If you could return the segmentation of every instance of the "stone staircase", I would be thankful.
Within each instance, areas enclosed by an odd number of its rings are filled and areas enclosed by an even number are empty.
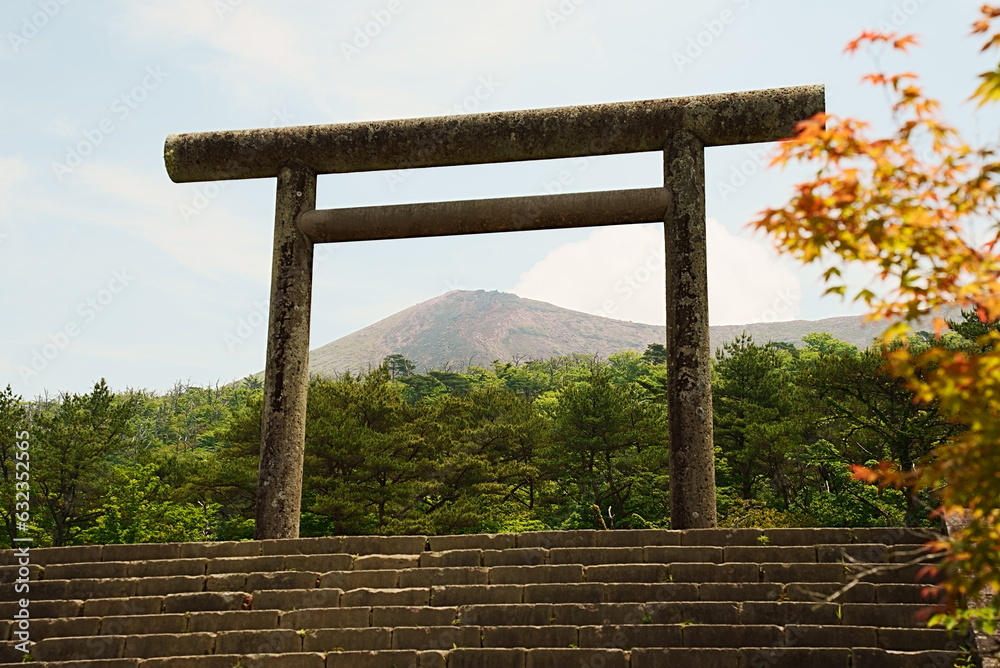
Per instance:
[[[582,531],[453,536],[337,537],[247,542],[92,546],[31,549],[27,560],[12,549],[0,553],[0,662],[19,663],[26,657],[15,645],[30,633],[30,660],[41,666],[344,668],[664,668],[938,668],[980,665],[967,652],[973,640],[926,627],[919,614],[933,602],[933,586],[916,582],[922,566],[912,562],[929,536],[905,529],[723,529],[675,531]],[[822,601],[858,575],[861,579],[833,602]],[[21,622],[23,598],[28,602],[28,624]]]

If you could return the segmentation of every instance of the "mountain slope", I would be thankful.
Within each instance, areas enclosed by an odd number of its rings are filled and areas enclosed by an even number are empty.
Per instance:
[[[344,370],[359,371],[377,366],[387,355],[398,353],[413,361],[420,372],[436,368],[462,371],[469,365],[485,366],[497,359],[505,361],[547,358],[551,356],[578,353],[602,356],[624,350],[643,351],[649,343],[665,341],[664,327],[617,320],[583,313],[506,293],[480,291],[453,291],[413,306],[358,331],[313,350],[310,357],[310,372],[331,376]],[[746,331],[758,342],[775,341],[799,343],[805,334],[819,330],[863,348],[884,328],[884,323],[867,323],[858,315],[812,321],[802,320],[712,327],[710,331],[713,350]]]

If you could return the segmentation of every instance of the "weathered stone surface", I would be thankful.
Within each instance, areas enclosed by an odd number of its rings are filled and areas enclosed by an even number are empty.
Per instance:
[[[773,624],[777,625],[798,624],[837,625],[841,624],[842,606],[831,603],[813,603],[781,601],[777,602],[745,602],[741,604],[739,623],[754,625],[766,625]],[[845,618],[842,623],[850,623]]]
[[[867,585],[872,587],[874,594],[873,600],[857,602],[897,603],[923,603],[928,605],[940,602],[944,599],[944,592],[932,585],[912,584],[879,584],[875,585]]]
[[[455,116],[350,123],[302,128],[278,128],[169,135],[163,150],[168,173],[175,182],[274,177],[288,160],[300,160],[320,174],[586,156],[660,150],[667,134],[688,128],[709,146],[737,143],[775,141],[792,135],[795,123],[823,110],[824,94],[822,86],[799,87],[679,98]]]
[[[709,563],[675,563],[670,565],[670,574],[674,582],[720,582],[747,583],[759,581],[759,569],[757,564],[747,563],[725,563],[721,564]]]
[[[419,554],[425,551],[427,536],[344,536],[343,541],[343,552],[354,555],[364,555],[379,554],[388,555]]]
[[[343,592],[341,599],[341,605],[345,607],[362,606],[429,606],[430,588],[386,589],[372,589],[362,588]]]
[[[752,546],[760,544],[760,538],[763,534],[762,530],[756,529],[721,529],[707,528],[709,529],[691,530],[681,532],[681,545],[690,546],[714,546],[718,547],[739,546]]]
[[[889,666],[896,668],[951,668],[957,665],[962,665],[961,661],[968,661],[968,655],[957,651],[931,651],[901,652],[879,649],[863,649],[857,648],[851,651],[851,668],[885,668]]]
[[[741,650],[741,658],[744,666],[766,666],[770,668],[803,668],[803,666],[821,666],[825,668],[851,668],[851,651],[847,649],[825,648],[803,648],[769,647],[767,648],[748,648]]]
[[[130,544],[108,545],[103,546],[101,557],[102,561],[109,562],[133,561],[163,559],[177,559],[181,557],[180,543],[164,543],[158,544],[146,543],[144,544]]]
[[[290,555],[285,557],[283,569],[287,571],[308,571],[322,573],[340,570],[350,570],[354,559],[348,554],[303,554],[301,555]]]
[[[278,626],[279,612],[272,610],[242,610],[238,611],[210,612],[194,612],[189,615],[187,630],[193,632],[204,632],[242,630],[273,629]]]
[[[392,606],[388,607],[372,607],[371,612],[371,626],[403,627],[418,626],[446,626],[452,624],[460,615],[460,609],[456,607],[421,607]],[[467,621],[462,623],[476,624],[474,621]]]
[[[853,536],[851,529],[833,528],[773,528],[762,531],[768,545],[783,546],[810,546],[830,544],[844,544],[853,542]]]
[[[646,613],[653,624],[718,624],[732,625],[740,623],[740,605],[736,603],[724,602],[683,602],[650,603],[645,606]]]
[[[785,596],[790,601],[813,602],[822,601],[836,593],[840,592],[834,603],[871,603],[876,601],[876,586],[870,583],[857,583],[845,590],[845,583],[835,582],[837,583],[793,583],[785,586]]]
[[[482,550],[476,549],[462,549],[439,552],[425,552],[420,555],[419,562],[420,567],[440,568],[447,567],[478,567],[482,565]]]
[[[115,635],[164,634],[175,634],[185,632],[188,628],[188,620],[185,614],[149,614],[144,615],[110,616],[102,618],[81,618],[100,622],[100,635]],[[196,631],[214,630],[215,629],[191,628]],[[97,635],[96,632],[89,635]]]
[[[896,604],[892,605],[876,604],[860,604],[843,604],[842,609],[842,622],[847,625],[868,626],[915,627],[924,625],[926,618],[919,615],[926,612],[927,605],[913,604]]]
[[[665,666],[688,666],[700,668],[741,668],[739,650],[733,649],[651,648],[641,648],[631,651],[631,668],[661,668]]]
[[[259,654],[293,653],[303,651],[303,644],[302,637],[296,631],[289,629],[259,629],[255,630],[239,630],[219,632],[216,637],[215,653],[224,654],[250,653]]]
[[[370,626],[371,609],[366,607],[332,608],[325,607],[299,610],[281,613],[279,627],[299,630],[312,629],[347,628],[361,628]]]
[[[680,601],[684,600],[695,601],[699,600],[699,588],[697,584],[669,583],[647,584],[642,583],[624,584],[609,584],[604,584],[604,594],[606,602],[657,602]]]
[[[126,637],[123,656],[137,658],[156,657],[206,655],[213,653],[216,637],[214,633],[185,633],[179,634],[130,635]]]
[[[584,626],[579,628],[579,647],[611,647],[625,649],[630,649],[634,647],[670,647],[682,645],[682,627],[678,625],[663,625],[646,623],[648,624]]]
[[[363,570],[387,570],[413,568],[419,567],[420,554],[397,554],[391,555],[383,554],[362,555],[355,559],[353,563],[353,569],[358,571]]]
[[[489,583],[489,569],[481,567],[456,567],[454,568],[414,568],[401,571],[399,575],[399,587],[403,588],[412,587],[425,587],[449,585],[472,585],[479,584],[484,585]]]
[[[438,650],[446,650],[456,647],[480,647],[480,627],[463,625],[461,626],[449,625],[445,626],[404,627],[392,630],[392,648],[397,649]]]
[[[773,562],[781,562],[812,563],[817,561],[817,549],[812,546],[736,546],[724,547],[724,562],[752,562],[756,563]]]
[[[562,668],[566,666],[601,666],[605,668],[628,668],[629,664],[627,655],[621,650],[616,649],[578,648],[562,649],[528,649],[525,654],[525,668]]]
[[[465,649],[459,648],[449,652],[448,663],[448,668],[525,668],[525,650],[521,649],[483,648],[478,649],[470,648]]]
[[[224,573],[238,573],[242,574],[281,571],[284,564],[284,557],[280,555],[270,556],[228,557],[212,559],[208,564],[206,574],[210,575]]]
[[[848,575],[844,566],[840,564],[828,563],[819,564],[815,563],[761,563],[760,567],[761,579],[766,582],[794,582],[798,583],[811,582],[834,583],[847,581]]]
[[[49,548],[33,548],[29,550],[31,563],[42,566],[57,564],[73,564],[102,561],[103,546],[98,545],[90,545],[86,546],[80,546]],[[16,564],[15,550],[3,550],[4,560],[3,565],[9,565]],[[111,561],[122,561],[115,559],[107,559]]]
[[[147,560],[127,563],[127,573],[128,577],[140,578],[174,576],[205,576],[208,560],[204,558],[190,558],[183,559]]]
[[[468,625],[488,627],[507,626],[542,626],[556,623],[553,606],[548,604],[514,605],[492,604],[461,606],[458,612],[462,625]]]
[[[224,573],[222,574],[215,574],[206,576],[205,581],[205,591],[246,591],[246,585],[247,575],[240,573]]]
[[[637,603],[621,603],[587,604],[571,603],[567,604],[555,604],[551,605],[553,624],[580,626],[581,625],[617,624],[629,624],[640,623],[644,614],[644,605]]]
[[[252,606],[253,610],[273,610],[288,611],[315,608],[330,607],[336,607],[340,604],[344,591],[337,588],[320,588],[318,589],[284,590],[265,590],[254,593]]]
[[[102,636],[83,639],[77,638],[44,638],[33,644],[31,648],[31,655],[35,661],[66,661],[111,659],[123,657],[126,636]]]
[[[842,563],[882,563],[890,561],[890,553],[887,546],[880,544],[841,544],[837,545],[816,545],[817,562]]]
[[[705,583],[697,585],[700,600],[705,601],[777,601],[786,593],[783,585],[779,583],[747,583]]]
[[[670,564],[678,562],[691,563],[721,563],[724,559],[724,551],[722,547],[708,546],[655,546],[644,548],[644,562],[660,564]]]
[[[261,541],[228,541],[226,542],[202,543],[187,543],[181,544],[180,553],[180,558],[206,558],[259,556],[261,552]]]
[[[399,570],[363,570],[361,571],[333,571],[320,576],[318,586],[322,588],[338,588],[346,591],[361,588],[395,588],[399,586]]]
[[[531,584],[523,586],[523,599],[525,603],[605,603],[604,588],[603,583],[569,583],[567,584]]]
[[[520,585],[451,585],[440,587],[436,586],[431,589],[430,604],[436,606],[455,606],[471,604],[513,604],[522,602],[524,588]]]
[[[595,565],[586,567],[584,577],[587,582],[630,583],[658,583],[667,582],[669,578],[669,569],[666,564],[656,563],[649,564],[619,564]]]
[[[303,639],[303,648],[307,651],[333,652],[390,649],[392,641],[393,629],[382,627],[373,628],[321,628],[305,632]]]
[[[248,575],[246,581],[246,589],[251,592],[275,589],[304,589],[315,588],[320,578],[320,573],[314,572],[287,571],[274,573],[253,573]]]
[[[487,567],[500,566],[535,566],[548,564],[548,550],[544,548],[521,548],[502,550],[484,550],[482,554],[482,565]]]
[[[489,569],[489,584],[520,584],[537,583],[541,584],[583,582],[584,567],[577,564],[568,564],[564,565],[512,566],[497,566]]]
[[[428,536],[428,543],[431,551],[462,550],[502,550],[516,547],[515,534],[483,534],[448,536]]]
[[[683,626],[682,632],[683,638],[683,645],[689,647],[725,648],[752,647],[770,647],[779,646],[784,643],[785,635],[782,627],[775,625],[742,625],[712,624],[708,625],[692,624]]]
[[[544,531],[516,534],[516,547],[521,548],[544,548],[542,549],[577,547],[596,547],[597,532],[590,530],[577,530],[573,531]]]
[[[95,563],[53,564],[45,568],[45,579],[50,580],[64,580],[88,578],[92,579],[123,578],[128,575],[129,566],[128,562],[99,562]]]
[[[580,637],[576,626],[570,626],[547,625],[545,626],[512,626],[486,627],[482,628],[482,647],[504,647],[508,648],[529,647],[568,647],[578,644]]]
[[[868,646],[872,647],[877,646],[878,642],[876,629],[872,627],[841,625],[824,626],[789,624],[785,627],[785,639],[784,644],[789,647],[842,647],[847,648]]]
[[[151,596],[181,593],[201,592],[205,590],[206,577],[202,576],[169,576],[167,577],[157,577],[137,578],[135,594],[139,596]]]
[[[326,656],[326,668],[420,668],[420,655],[417,651],[409,650],[381,650],[379,651],[354,651],[332,652]]]
[[[200,592],[202,593],[173,594],[163,597],[163,613],[179,613],[206,611],[241,610],[249,604],[249,595],[243,592]]]
[[[100,617],[151,614],[159,614],[162,610],[164,597],[158,596],[148,597],[114,598],[92,598],[81,603],[83,615]],[[37,610],[38,604],[33,603],[32,608]]]
[[[76,617],[65,619],[36,619],[32,621],[30,627],[32,637],[37,639],[57,637],[78,636],[98,636],[102,620],[98,618],[86,617]]]
[[[657,546],[680,545],[682,532],[674,530],[646,529],[627,529],[623,530],[601,531],[596,534],[596,547],[640,547]]]
[[[265,555],[332,555],[343,552],[343,537],[331,536],[333,537],[299,538],[264,540],[258,541],[260,546],[260,554]]]
[[[585,565],[642,563],[644,560],[642,547],[614,547],[598,548],[553,548],[549,550],[549,564],[580,564]]]

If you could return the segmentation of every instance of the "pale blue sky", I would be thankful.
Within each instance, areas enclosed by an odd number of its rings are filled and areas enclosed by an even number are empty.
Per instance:
[[[163,169],[162,144],[168,133],[508,110],[656,98],[817,83],[826,84],[828,111],[886,122],[885,97],[857,83],[873,59],[841,55],[844,44],[866,27],[892,26],[921,35],[924,45],[910,60],[887,57],[884,68],[920,71],[931,93],[945,101],[950,118],[973,136],[994,140],[997,115],[977,117],[965,100],[989,60],[978,55],[979,40],[967,36],[979,2],[970,0],[795,2],[791,0],[718,0],[699,3],[637,0],[463,0],[368,0],[357,2],[250,0],[5,0],[0,10],[0,123],[0,264],[7,287],[0,295],[0,382],[25,395],[85,390],[102,376],[113,386],[163,390],[178,380],[199,384],[230,381],[262,368],[270,265],[274,181],[258,180],[224,184],[172,184]],[[655,261],[661,228],[645,226],[323,246],[317,253],[311,345],[319,346],[418,302],[457,288],[508,291],[595,313],[611,298],[615,317],[655,323],[663,320],[662,288]],[[786,197],[797,174],[759,171],[760,146],[710,149],[707,164],[713,324],[857,313],[857,308],[820,295],[815,273],[776,258],[765,241],[744,229],[755,212]],[[546,189],[595,190],[658,185],[662,180],[659,154],[625,157],[321,177],[320,207],[545,193]],[[733,170],[751,172],[745,183]]]

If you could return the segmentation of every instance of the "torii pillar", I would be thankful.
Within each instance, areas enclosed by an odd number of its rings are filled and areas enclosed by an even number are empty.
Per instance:
[[[825,110],[823,86],[808,86],[758,91],[573,107],[371,122],[170,135],[165,144],[165,165],[173,182],[278,178],[256,527],[256,539],[298,537],[307,396],[313,244],[320,243],[578,227],[663,221],[665,227],[670,500],[672,529],[715,527],[716,522],[706,250],[704,147],[783,140],[793,134],[797,123]],[[316,175],[629,153],[660,150],[664,156],[664,188],[325,210],[315,211]]]

